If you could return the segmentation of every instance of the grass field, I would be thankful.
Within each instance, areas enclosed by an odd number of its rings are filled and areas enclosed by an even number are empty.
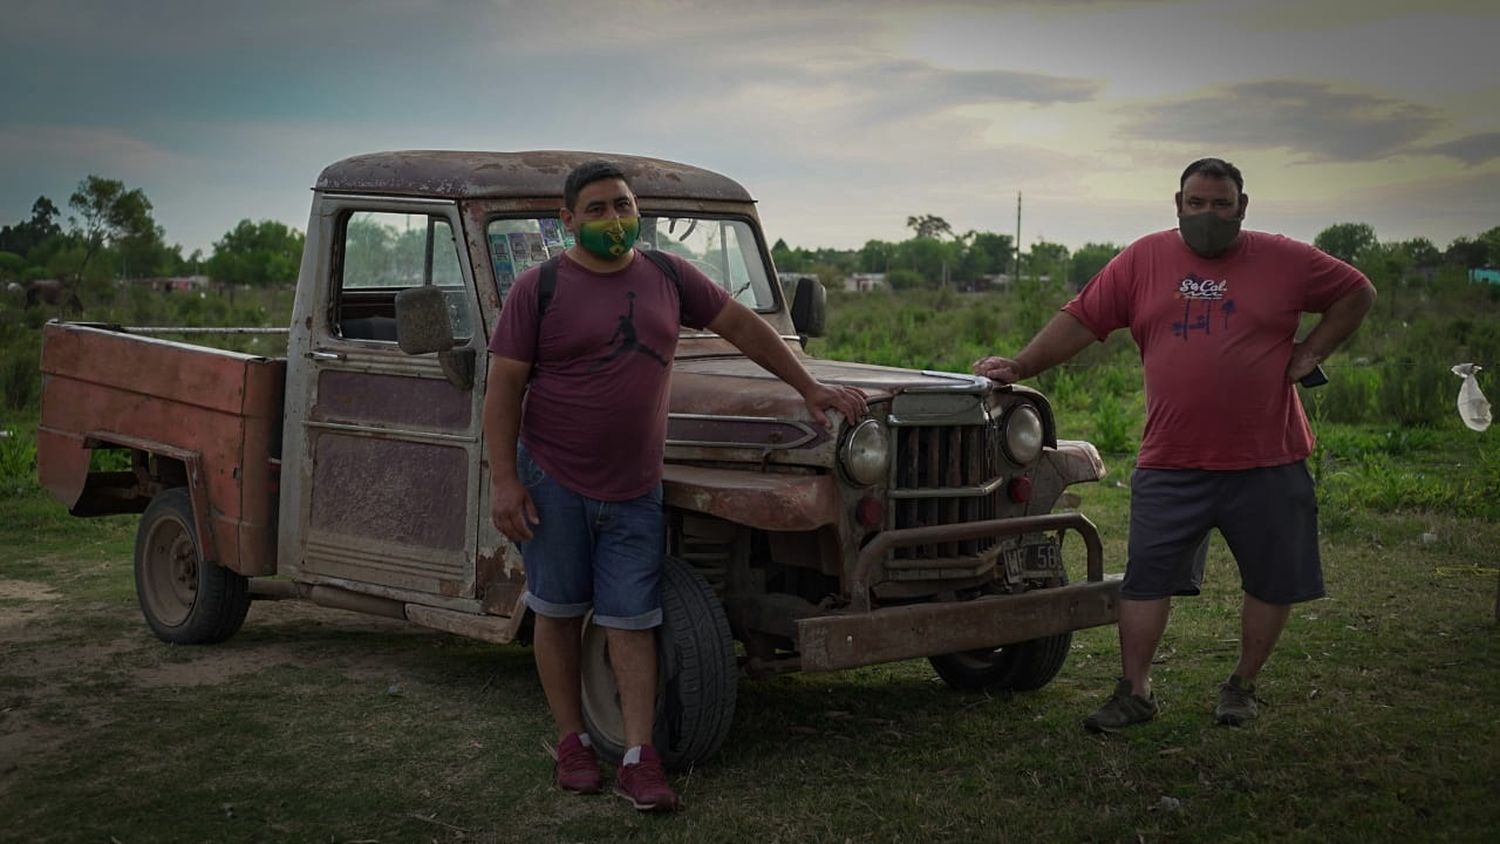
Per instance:
[[[1261,683],[1265,717],[1243,730],[1211,725],[1213,690],[1235,659],[1238,593],[1233,566],[1220,542],[1213,546],[1205,595],[1179,603],[1155,668],[1161,719],[1126,735],[1101,739],[1078,727],[1118,673],[1112,628],[1080,632],[1060,679],[1037,693],[993,696],[952,692],[922,660],[842,673],[743,681],[734,731],[713,763],[676,780],[689,808],[677,818],[639,817],[618,799],[569,797],[549,788],[545,708],[526,648],[489,646],[368,617],[297,604],[257,603],[239,635],[218,647],[171,647],[154,639],[138,615],[131,583],[132,519],[73,520],[33,489],[0,500],[0,841],[516,841],[1305,840],[1490,840],[1500,818],[1500,631],[1492,614],[1500,527],[1490,520],[1371,509],[1352,504],[1323,542],[1330,598],[1299,609]],[[1112,478],[1083,490],[1082,508],[1099,523],[1115,570],[1123,558],[1128,462],[1111,460]]]
[[[1500,529],[1500,436],[1458,428],[1451,406],[1458,380],[1422,381],[1444,354],[1488,355],[1500,307],[1490,303],[1454,317],[1449,336],[1478,338],[1458,350],[1438,345],[1436,328],[1406,346],[1400,326],[1377,322],[1363,346],[1329,365],[1335,384],[1313,398],[1327,599],[1299,607],[1261,680],[1263,718],[1242,730],[1212,725],[1214,690],[1235,662],[1239,591],[1232,560],[1216,537],[1203,596],[1178,602],[1153,675],[1164,710],[1158,721],[1117,737],[1087,735],[1079,723],[1107,694],[1119,669],[1112,628],[1079,632],[1061,677],[1034,694],[988,695],[949,691],[923,660],[839,673],[741,681],[738,715],[726,746],[709,764],[674,780],[688,806],[678,817],[641,817],[616,798],[574,798],[550,788],[549,721],[527,648],[490,646],[366,616],[286,602],[256,603],[241,633],[218,647],[170,647],[153,638],[140,616],[132,586],[133,518],[74,520],[35,486],[30,445],[35,415],[34,371],[10,357],[0,452],[0,842],[817,841],[1493,841],[1500,826],[1500,632],[1494,614]],[[906,365],[964,368],[975,353],[1014,347],[1022,332],[991,336],[1015,314],[1033,321],[1050,307],[939,297],[836,304],[825,353]],[[1100,441],[1112,473],[1101,483],[1073,489],[1102,532],[1110,571],[1123,566],[1131,463],[1142,401],[1129,342],[1101,345],[1041,382],[1058,407],[1061,436]],[[1427,389],[1441,395],[1445,415],[1404,423],[1395,411],[1427,414]],[[4,321],[11,349],[35,349],[17,321]],[[206,301],[196,306],[232,322],[235,314]]]

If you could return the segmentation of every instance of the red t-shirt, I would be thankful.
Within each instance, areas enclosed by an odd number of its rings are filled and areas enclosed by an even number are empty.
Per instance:
[[[553,297],[539,324],[537,309],[539,266],[522,273],[509,291],[489,344],[490,353],[533,365],[524,405],[520,438],[539,466],[564,487],[595,500],[622,501],[648,493],[661,479],[668,409],[671,366],[677,345],[680,314],[682,324],[700,329],[715,319],[729,299],[728,293],[687,262],[669,255],[678,271],[682,291],[653,263],[637,254],[630,266],[610,274],[596,274],[564,256],[559,265]]]
[[[1324,312],[1338,299],[1371,283],[1360,271],[1309,245],[1278,235],[1245,230],[1229,252],[1212,260],[1194,254],[1174,228],[1142,237],[1114,258],[1063,310],[1076,317],[1102,340],[1116,328],[1129,327],[1143,360],[1147,418],[1137,466],[1148,468],[1190,468],[1226,470],[1282,465],[1310,455],[1314,441],[1299,398],[1285,376],[1302,312]]]

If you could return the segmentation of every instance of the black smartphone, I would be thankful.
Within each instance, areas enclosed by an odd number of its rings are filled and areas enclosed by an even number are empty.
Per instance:
[[[1324,385],[1328,382],[1328,377],[1322,368],[1319,364],[1310,372],[1301,378],[1298,383],[1307,388],[1312,388]]]

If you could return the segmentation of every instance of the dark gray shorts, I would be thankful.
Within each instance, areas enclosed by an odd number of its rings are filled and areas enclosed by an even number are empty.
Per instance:
[[[1121,591],[1123,598],[1142,600],[1200,593],[1209,530],[1217,527],[1237,561],[1243,592],[1269,604],[1292,604],[1325,596],[1317,538],[1317,503],[1312,479],[1303,461],[1277,466],[1234,471],[1137,469],[1131,479],[1132,499],[1127,568]]]

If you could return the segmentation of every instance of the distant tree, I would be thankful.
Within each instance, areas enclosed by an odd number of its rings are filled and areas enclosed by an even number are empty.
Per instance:
[[[1316,247],[1332,256],[1349,263],[1356,263],[1364,252],[1376,246],[1378,242],[1374,229],[1367,223],[1339,223],[1325,229],[1317,235],[1314,241]]]
[[[61,214],[54,203],[45,196],[39,196],[32,206],[31,218],[15,225],[0,228],[0,251],[10,252],[25,257],[35,248],[48,239],[61,234],[61,228],[56,221]]]
[[[962,247],[955,241],[942,241],[932,238],[914,237],[896,245],[891,262],[892,267],[911,270],[917,273],[926,285],[934,288],[940,286],[944,280],[958,270]]]
[[[1070,251],[1062,244],[1038,240],[1033,245],[1024,258],[1024,271],[1031,277],[1049,276],[1053,282],[1065,282],[1070,269]]]
[[[1481,233],[1476,240],[1485,245],[1487,254],[1486,259],[1487,265],[1492,267],[1500,265],[1500,225]]]
[[[909,216],[906,223],[907,227],[913,229],[916,238],[923,239],[935,239],[942,235],[953,236],[954,232],[948,222],[939,216],[928,214],[918,216]]]
[[[1413,267],[1425,270],[1437,267],[1442,262],[1442,254],[1428,238],[1418,237],[1399,243],[1398,247],[1405,255]]]
[[[216,280],[229,283],[260,285],[295,281],[305,239],[302,233],[277,221],[265,220],[257,223],[244,219],[213,245],[213,254],[204,265],[207,274]],[[391,233],[376,234],[370,233],[369,237],[380,240],[382,249],[391,247]]]
[[[1465,237],[1459,237],[1454,240],[1443,253],[1444,262],[1466,269],[1474,269],[1488,266],[1500,256],[1491,255],[1489,247],[1483,240],[1476,240]]]
[[[857,253],[857,264],[860,272],[869,273],[884,273],[889,269],[891,258],[895,251],[895,244],[889,242],[877,240],[868,240]]]
[[[141,189],[127,190],[123,182],[89,175],[69,198],[69,205],[79,216],[69,218],[75,233],[82,241],[83,252],[75,273],[79,277],[85,277],[90,263],[102,250],[121,245],[126,246],[126,255],[149,261],[160,257],[159,253],[164,247],[161,230],[151,217],[152,205]]]
[[[982,275],[992,275],[1010,272],[1015,244],[1011,235],[984,231],[968,233],[964,265],[966,272],[974,277]]]
[[[1097,243],[1091,242],[1085,244],[1071,255],[1070,280],[1073,285],[1080,288],[1091,280],[1121,251],[1123,247],[1112,243]]]

